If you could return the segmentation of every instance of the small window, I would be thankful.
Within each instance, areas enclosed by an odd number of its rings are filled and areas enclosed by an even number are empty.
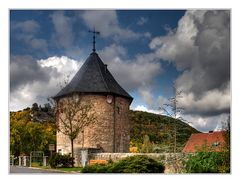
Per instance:
[[[117,106],[117,113],[120,114],[120,107]]]

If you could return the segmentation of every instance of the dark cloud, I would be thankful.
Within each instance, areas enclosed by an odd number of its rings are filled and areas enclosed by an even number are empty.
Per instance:
[[[31,84],[36,81],[42,81],[47,82],[51,76],[48,68],[43,69],[31,56],[25,55],[27,56],[11,56],[10,59],[10,91],[16,90],[28,84]]]
[[[179,22],[176,31],[170,31],[168,35],[155,38],[150,44],[150,46],[155,52],[158,57],[162,59],[174,62],[178,70],[182,71],[182,74],[177,78],[176,82],[177,88],[183,92],[183,97],[180,104],[185,108],[185,113],[192,114],[197,114],[205,116],[214,116],[223,113],[228,113],[230,110],[230,35],[230,15],[229,11],[220,10],[214,11],[209,11],[201,10],[199,11],[187,11]]]
[[[212,90],[205,92],[204,96],[203,96],[198,99],[196,97],[195,98],[193,93],[185,94],[187,93],[182,94],[183,98],[180,99],[180,105],[185,109],[184,112],[186,114],[197,114],[203,116],[214,116],[219,115],[225,113],[229,113],[230,111],[230,99],[231,101],[230,94],[230,86],[227,86],[225,90],[220,90],[218,89]]]
[[[32,103],[36,102],[40,104],[43,104],[47,102],[47,98],[52,96],[56,94],[60,89],[60,84],[67,79],[67,75],[71,79],[76,72],[82,64],[82,61],[76,61],[64,56],[60,57],[50,57],[46,59],[39,60],[35,60],[30,56],[11,56],[10,67],[10,103],[10,110],[18,110],[32,105]]]

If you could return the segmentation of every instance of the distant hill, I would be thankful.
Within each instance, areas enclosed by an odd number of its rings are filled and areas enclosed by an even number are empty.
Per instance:
[[[131,128],[130,135],[131,143],[139,147],[143,144],[144,139],[143,141],[145,135],[148,135],[150,142],[155,145],[154,146],[158,148],[158,152],[173,152],[174,142],[174,124],[176,121],[177,137],[177,151],[180,153],[188,139],[191,135],[193,133],[200,133],[199,131],[187,124],[179,120],[176,120],[172,118],[165,116],[146,112],[138,111],[130,111],[130,116]]]
[[[38,122],[50,122],[54,123],[55,118],[54,115],[53,108],[48,104],[44,104],[44,106],[39,105],[36,103],[34,103],[31,108],[29,107],[25,108],[25,109],[14,112],[10,112],[10,120],[16,119],[14,120],[18,121],[21,120],[27,122],[27,121]]]
[[[144,139],[144,137],[148,136],[151,143],[152,147],[158,150],[157,152],[173,152],[174,134],[174,124],[176,121],[177,131],[177,151],[180,152],[191,135],[193,133],[201,133],[195,129],[187,124],[179,120],[174,119],[169,117],[155,114],[141,111],[134,111],[130,110],[129,114],[131,130],[130,128],[130,136],[131,146],[136,146],[139,150],[143,152],[142,150]],[[38,106],[36,103],[32,105],[32,108],[27,108],[21,111],[15,112],[11,112],[10,118],[11,124],[14,122],[25,124],[26,122],[41,123],[49,123],[49,122],[54,124],[55,118],[53,113],[53,109],[47,103],[44,107]]]

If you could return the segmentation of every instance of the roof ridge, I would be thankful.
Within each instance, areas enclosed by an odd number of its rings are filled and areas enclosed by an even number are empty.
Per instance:
[[[110,92],[110,90],[103,76],[102,71],[100,67],[98,59],[97,58],[97,62],[98,68],[100,72],[101,77],[103,80],[105,86],[108,92]],[[98,56],[97,52],[96,54],[95,52],[96,56]],[[100,59],[100,58],[99,57],[99,59]]]

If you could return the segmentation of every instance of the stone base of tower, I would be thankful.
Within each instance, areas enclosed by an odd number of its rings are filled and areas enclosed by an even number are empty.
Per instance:
[[[83,148],[91,148],[98,149],[102,152],[112,153],[119,152],[129,152],[130,136],[130,127],[129,123],[128,116],[130,101],[125,98],[116,96],[112,96],[112,101],[107,103],[107,95],[97,95],[89,94],[87,95],[81,95],[81,103],[91,103],[93,106],[91,110],[97,118],[97,122],[86,127],[85,127],[83,131],[79,133],[78,137],[74,141],[74,150],[78,154],[78,149]],[[64,154],[71,153],[71,143],[68,137],[59,131],[57,134],[57,152]],[[64,98],[61,98],[62,102],[64,103]]]

